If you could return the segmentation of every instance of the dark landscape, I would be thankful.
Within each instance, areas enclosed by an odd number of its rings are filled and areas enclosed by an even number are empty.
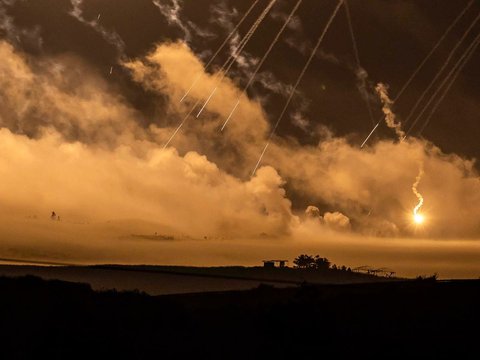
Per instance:
[[[36,266],[0,265],[0,276],[16,276],[32,275],[47,279],[54,279],[75,282],[81,282],[90,284],[94,290],[116,289],[120,291],[131,290],[138,290],[153,295],[158,295],[236,290],[248,290],[263,284],[272,285],[276,287],[287,287],[299,285],[303,283],[321,283],[326,284],[359,283],[385,281],[385,278],[378,277],[360,273],[337,271],[329,269],[321,271],[313,271],[309,269],[277,268],[271,269],[260,267],[213,267],[207,268],[179,266],[133,266],[111,265],[83,266]]]
[[[52,359],[79,358],[216,358],[220,359],[295,358],[301,359],[330,357],[343,358],[357,357],[366,355],[385,358],[412,358],[422,356],[429,358],[475,358],[478,353],[478,326],[480,319],[480,281],[436,281],[431,279],[336,285],[316,285],[306,284],[280,289],[266,284],[250,290],[162,296],[151,296],[141,292],[93,291],[89,285],[55,280],[46,281],[33,276],[14,278],[0,277],[0,307],[2,343],[2,356],[9,358],[35,358],[44,357]]]

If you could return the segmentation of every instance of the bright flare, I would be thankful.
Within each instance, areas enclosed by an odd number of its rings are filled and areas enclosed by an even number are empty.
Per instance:
[[[419,225],[423,223],[425,219],[423,215],[419,214],[414,214],[414,217],[413,218],[415,223]]]

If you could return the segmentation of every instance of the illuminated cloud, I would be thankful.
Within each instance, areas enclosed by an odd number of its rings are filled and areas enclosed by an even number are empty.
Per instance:
[[[321,219],[321,214],[319,208],[314,206],[308,206],[306,210],[305,211],[305,215],[310,219]]]
[[[333,229],[340,230],[346,230],[350,229],[351,225],[350,223],[350,219],[341,213],[340,212],[336,212],[332,213],[329,212],[325,213],[323,218],[326,225],[331,228]]]
[[[260,103],[243,97],[235,117],[223,134],[219,130],[220,122],[230,111],[241,91],[227,78],[219,86],[219,96],[213,99],[200,119],[191,118],[168,149],[162,151],[162,146],[193,102],[204,98],[215,85],[215,74],[204,73],[202,64],[183,43],[160,44],[147,56],[123,63],[134,80],[147,90],[168,98],[166,117],[147,127],[142,126],[141,116],[100,77],[77,59],[66,56],[36,61],[34,68],[29,58],[15,51],[11,45],[1,42],[0,54],[4,60],[0,65],[0,83],[4,96],[1,101],[3,192],[9,193],[4,206],[23,214],[45,214],[55,208],[69,217],[96,219],[135,218],[158,222],[187,234],[238,237],[263,233],[286,236],[297,233],[303,225],[295,210],[296,193],[308,199],[312,205],[330,210],[318,224],[319,230],[351,228],[354,233],[377,236],[412,236],[411,211],[417,200],[410,190],[417,175],[419,161],[423,162],[425,172],[421,186],[426,205],[424,211],[429,220],[422,235],[437,238],[461,236],[475,237],[479,236],[480,198],[480,182],[472,161],[453,155],[447,155],[431,144],[414,138],[401,143],[381,141],[366,149],[360,149],[344,138],[327,135],[316,145],[302,145],[291,139],[274,138],[263,165],[252,180],[248,176],[266,140],[270,123]],[[202,79],[192,91],[186,105],[178,101],[198,74]]]

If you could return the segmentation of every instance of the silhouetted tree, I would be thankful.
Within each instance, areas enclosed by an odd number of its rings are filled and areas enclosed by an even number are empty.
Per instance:
[[[303,254],[295,258],[293,262],[296,268],[305,269],[328,270],[330,267],[331,262],[327,258],[321,257],[318,255],[314,256]]]
[[[293,263],[297,269],[298,268],[303,269],[314,268],[316,264],[316,259],[309,255],[303,254],[298,256],[298,257],[294,259]]]
[[[424,276],[419,276],[415,279],[418,281],[430,281],[434,282],[437,281],[438,277],[438,275],[439,274],[435,273],[434,274],[430,276],[422,275]]]
[[[315,268],[319,270],[325,270],[329,269],[331,263],[330,262],[327,258],[323,258],[318,255],[316,255],[314,259],[315,263]]]

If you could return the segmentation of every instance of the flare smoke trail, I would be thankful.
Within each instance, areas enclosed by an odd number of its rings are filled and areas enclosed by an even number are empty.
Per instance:
[[[453,48],[449,54],[446,60],[441,67],[433,79],[422,93],[414,105],[414,106],[407,117],[405,123],[409,122],[420,105],[428,93],[436,83],[437,81],[443,74],[461,45],[470,33],[474,27],[480,19],[480,13],[473,21]]]
[[[21,42],[19,30],[15,27],[14,22],[12,17],[8,12],[6,7],[12,5],[15,1],[8,2],[0,1],[0,31],[4,33],[4,34],[12,43],[15,39],[19,43]]]
[[[181,4],[178,0],[172,0],[172,4],[170,6],[158,0],[152,0],[153,4],[157,7],[164,17],[165,17],[169,24],[176,24],[177,27],[181,29],[184,35],[184,41],[188,44],[191,40],[191,33],[188,27],[184,24],[180,18],[180,13],[182,9]]]
[[[445,89],[434,105],[418,133],[421,135],[426,127],[427,127],[432,117],[448,93],[450,89],[453,85],[461,72],[465,66],[469,61],[477,49],[480,44],[480,33],[466,51],[449,74],[442,84],[438,89],[438,93],[441,89]],[[448,78],[450,80],[447,85]],[[434,99],[434,97],[431,98]]]
[[[397,102],[418,74],[448,35],[458,22],[465,14],[472,5],[475,0],[471,0],[449,26],[443,34],[423,60],[408,79],[402,87],[395,98],[394,97],[394,102]],[[379,120],[375,126],[366,138],[360,147],[363,148],[370,138],[375,132],[381,123],[382,120]]]
[[[413,194],[417,197],[418,201],[418,202],[413,212],[415,217],[419,212],[424,203],[424,199],[422,195],[418,192],[418,187],[424,174],[423,164],[420,165],[419,173],[416,178],[416,180],[412,187]]]
[[[328,21],[319,38],[318,39],[316,44],[302,70],[295,84],[291,90],[288,98],[277,121],[274,126],[267,140],[267,142],[251,175],[254,176],[259,166],[274,135],[293,98],[294,95],[307,70],[316,54],[326,35],[342,4],[343,4],[344,0],[339,0],[339,1]]]
[[[108,43],[114,46],[117,50],[118,56],[120,59],[125,58],[125,44],[120,36],[114,31],[108,30],[99,24],[99,19],[91,21],[87,20],[83,17],[83,13],[82,8],[83,0],[70,0],[73,9],[68,13],[82,23],[90,27],[100,34]]]
[[[258,27],[263,21],[266,16],[277,0],[271,0],[271,1],[248,31],[239,44],[239,47],[230,56],[219,71],[215,75],[213,79],[217,82],[217,84],[210,95],[198,114],[197,115],[197,119],[201,113],[215,93],[217,91],[218,85],[223,79],[240,54],[243,50],[246,45],[255,32]],[[188,113],[172,134],[168,141],[164,145],[164,149],[169,145],[176,135],[184,125],[193,112],[197,107],[200,103],[201,100],[199,98]],[[221,77],[218,81],[216,80]]]
[[[383,105],[382,110],[385,116],[385,121],[387,126],[395,131],[396,134],[399,138],[399,140],[404,139],[405,133],[401,128],[401,123],[396,121],[396,117],[392,110],[392,106],[394,102],[389,98],[387,86],[382,83],[378,83],[375,89],[380,98]]]
[[[212,56],[205,66],[205,70],[207,70],[222,50],[227,44],[252,11],[256,6],[260,0],[255,0],[234,28],[226,38],[217,50]],[[198,82],[200,78],[200,73],[195,79],[190,87],[181,99],[180,102],[182,102],[189,94],[194,87]]]
[[[345,11],[352,43],[357,69],[356,73],[358,81],[360,81],[360,87],[365,94],[362,94],[366,104],[370,119],[373,125],[375,122],[371,105],[370,100],[368,96],[367,90],[366,77],[364,76],[359,76],[359,74],[363,73],[367,74],[361,65],[358,47],[354,32],[353,26],[352,22],[349,8],[347,0],[344,0],[344,7]]]
[[[303,0],[298,0],[296,4],[291,11],[289,15],[279,31],[275,37],[254,71],[239,97],[236,103],[223,125],[220,131],[223,131],[226,126],[233,115],[239,104],[241,97],[245,95],[250,87],[253,83],[259,71],[275,46],[288,25],[301,4]]]
[[[230,70],[233,65],[238,57],[240,55],[247,44],[256,31],[259,26],[263,21],[271,9],[275,4],[278,0],[271,0],[270,2],[256,21],[252,26],[243,39],[241,44],[237,50],[231,55],[230,59],[226,61],[219,72],[221,73],[220,79],[217,81],[217,85],[211,92],[207,99],[198,113],[196,117],[198,118],[206,107],[216,91],[219,83],[221,83]]]

